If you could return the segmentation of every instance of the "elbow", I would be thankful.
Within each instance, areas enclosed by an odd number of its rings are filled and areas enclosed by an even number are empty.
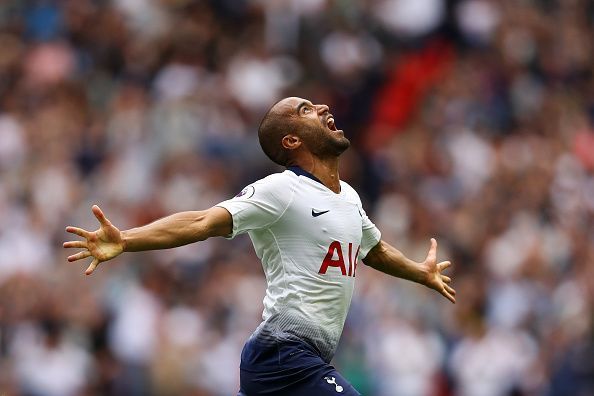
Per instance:
[[[215,207],[205,211],[198,212],[195,219],[195,226],[200,239],[198,240],[204,240],[212,237],[221,236],[227,236],[231,234],[232,230],[232,225],[231,216],[226,209],[219,208]]]
[[[382,255],[386,255],[388,253],[389,249],[389,245],[385,242],[382,240],[380,240],[376,246],[373,248],[376,249],[377,247],[378,254]]]
[[[195,242],[202,241],[210,237],[209,232],[209,222],[207,214],[203,210],[195,213],[191,220],[190,225],[191,231],[187,234],[191,235],[191,242]]]
[[[388,245],[382,240],[380,240],[368,253],[366,257],[362,260],[364,264],[370,267],[375,268],[380,267],[382,263],[387,254],[388,250]]]

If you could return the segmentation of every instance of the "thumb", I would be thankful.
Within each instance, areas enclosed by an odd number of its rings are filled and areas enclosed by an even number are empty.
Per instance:
[[[426,261],[435,261],[436,259],[436,255],[437,243],[435,239],[436,238],[431,238],[431,245],[429,251],[427,255]]]
[[[93,205],[92,210],[93,213],[99,222],[102,226],[109,226],[111,225],[110,221],[106,218],[104,214],[98,205]]]

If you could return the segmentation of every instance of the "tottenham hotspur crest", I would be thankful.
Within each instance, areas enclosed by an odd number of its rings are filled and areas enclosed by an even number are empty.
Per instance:
[[[250,198],[254,195],[255,191],[254,187],[252,185],[248,185],[250,186],[245,187],[242,191],[235,196],[235,198],[242,198],[246,199]]]
[[[324,378],[328,384],[332,384],[336,386],[335,387],[336,392],[340,393],[343,392],[343,387],[337,384],[336,382],[336,378],[334,377],[324,377]]]

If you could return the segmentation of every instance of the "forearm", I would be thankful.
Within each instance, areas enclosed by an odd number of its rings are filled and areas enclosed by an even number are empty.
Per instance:
[[[419,263],[409,259],[400,251],[384,241],[380,241],[369,253],[363,261],[365,264],[379,271],[393,276],[422,284],[426,284],[427,278],[427,273],[425,268]]]
[[[175,248],[176,247],[207,239],[211,233],[206,220],[207,216],[207,211],[189,211],[185,212],[181,212],[165,217],[143,226],[127,230],[121,232],[125,251],[131,252],[138,251]]]

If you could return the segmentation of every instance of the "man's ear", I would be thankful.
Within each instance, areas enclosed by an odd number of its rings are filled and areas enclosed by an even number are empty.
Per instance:
[[[302,142],[300,138],[295,135],[290,134],[286,135],[282,138],[281,143],[283,148],[288,150],[292,150],[296,149],[301,146]]]

